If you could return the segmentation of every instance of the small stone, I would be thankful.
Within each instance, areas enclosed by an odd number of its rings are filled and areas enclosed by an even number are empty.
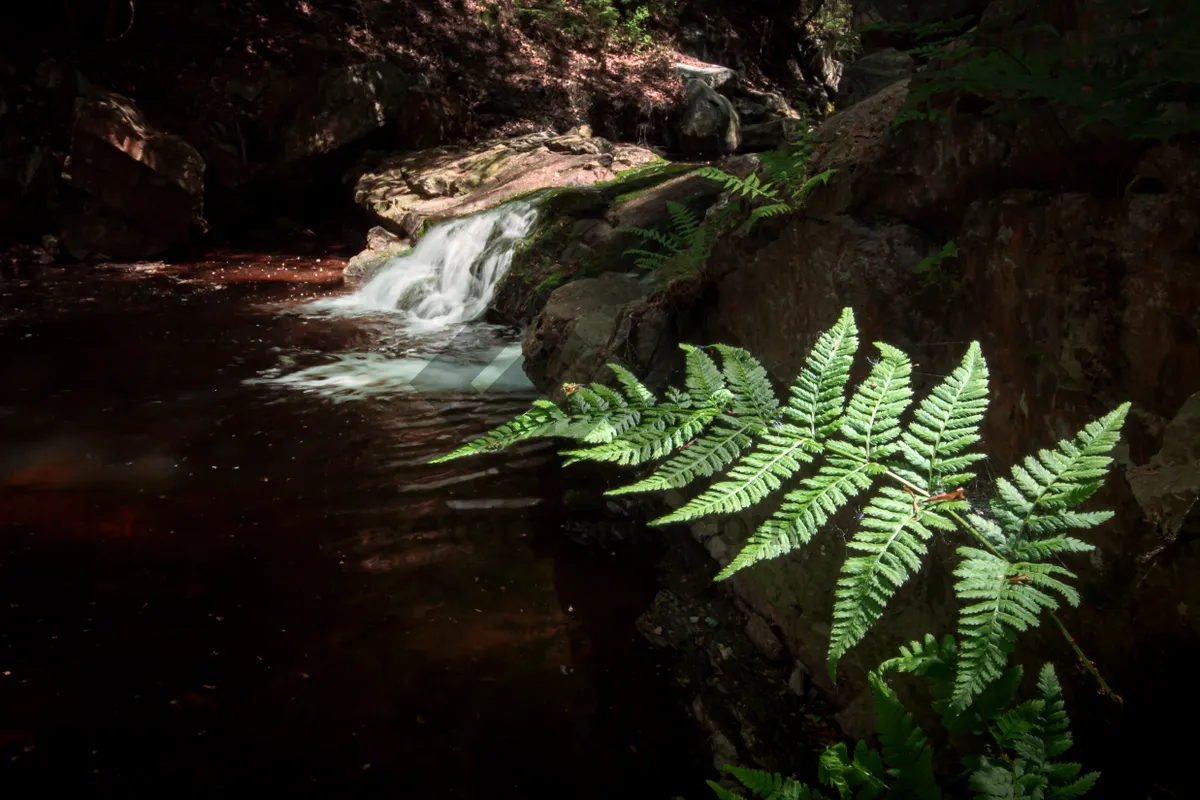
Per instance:
[[[768,660],[777,661],[783,657],[786,649],[771,629],[769,623],[761,616],[757,614],[752,614],[746,625],[746,633],[748,637],[755,646]]]
[[[716,731],[710,736],[709,743],[713,752],[713,766],[719,770],[729,765],[736,764],[738,756],[736,747],[730,739],[720,731]]]
[[[801,664],[798,661],[788,679],[788,688],[794,694],[798,696],[804,696],[807,690],[810,681],[807,669]]]
[[[719,533],[719,525],[714,521],[710,520],[706,520],[692,525],[691,530],[693,537],[697,542],[704,543]]]
[[[710,555],[716,561],[721,562],[727,555],[729,550],[728,546],[720,536],[714,536],[704,543]]]

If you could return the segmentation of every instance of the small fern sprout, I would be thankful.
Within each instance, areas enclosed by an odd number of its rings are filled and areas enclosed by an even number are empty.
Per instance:
[[[708,259],[716,240],[715,229],[705,224],[689,207],[675,201],[667,201],[666,205],[672,224],[670,231],[664,232],[633,227],[620,227],[617,231],[634,234],[646,240],[648,245],[658,245],[658,250],[635,248],[626,251],[626,255],[636,256],[634,262],[638,267],[650,270],[663,282],[678,279],[692,279],[700,273]]]

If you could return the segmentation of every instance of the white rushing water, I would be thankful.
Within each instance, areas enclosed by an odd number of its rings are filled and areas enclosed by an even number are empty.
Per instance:
[[[325,319],[350,317],[371,344],[369,349],[344,352],[293,353],[282,357],[278,366],[261,373],[251,384],[272,384],[327,397],[338,402],[410,394],[472,391],[494,393],[525,392],[533,388],[521,369],[521,345],[495,327],[477,321],[485,312],[518,247],[528,235],[538,215],[533,203],[517,201],[464,218],[447,221],[430,228],[410,253],[391,259],[353,294],[318,300],[288,309],[292,313]]]
[[[310,308],[354,313],[392,311],[401,314],[406,327],[413,331],[430,330],[476,319],[485,311],[498,283],[510,265],[516,248],[527,236],[536,220],[538,210],[531,202],[517,201],[466,217],[437,224],[428,230],[411,252],[391,259],[352,295],[309,303]]]

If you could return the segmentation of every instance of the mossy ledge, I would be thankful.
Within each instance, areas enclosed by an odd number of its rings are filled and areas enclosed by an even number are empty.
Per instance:
[[[694,172],[700,165],[659,161],[624,171],[613,180],[582,187],[564,187],[534,190],[510,200],[533,200],[542,211],[534,228],[515,254],[510,268],[498,287],[489,314],[492,320],[524,325],[530,322],[555,288],[572,280],[620,269],[625,266],[624,247],[599,248],[580,259],[578,263],[564,264],[560,256],[581,237],[576,224],[583,220],[603,220],[613,207],[676,178]]]

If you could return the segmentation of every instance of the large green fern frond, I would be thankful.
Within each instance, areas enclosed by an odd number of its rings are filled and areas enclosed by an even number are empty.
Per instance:
[[[861,640],[882,615],[889,600],[922,566],[927,542],[933,535],[928,525],[953,532],[954,524],[929,508],[923,508],[914,516],[912,497],[893,487],[884,486],[863,510],[862,526],[846,547],[866,555],[848,557],[843,563],[836,590],[828,660],[831,678],[836,681],[836,665],[841,656]]]
[[[1028,562],[1011,562],[989,551],[964,547],[957,550],[963,560],[953,574],[960,579],[955,587],[957,596],[971,604],[960,611],[959,634],[961,639],[953,703],[959,709],[965,709],[975,696],[1001,675],[1017,634],[1036,626],[1041,612],[1055,610],[1059,603],[1049,592],[1056,592],[1073,605],[1079,605],[1079,595],[1073,588],[1055,576],[1075,577],[1070,571],[1057,565]]]
[[[1058,533],[1068,529],[1093,527],[1111,517],[1111,512],[1076,513],[1070,510],[1098,491],[1111,463],[1111,452],[1117,443],[1130,404],[1125,403],[1100,419],[1087,425],[1072,441],[1061,441],[1056,450],[1041,450],[1037,457],[1027,457],[1023,464],[1012,467],[1012,481],[1002,478],[997,481],[998,496],[990,503],[994,515],[1007,534],[1007,548],[1015,548],[1031,538],[1038,538]]]
[[[916,407],[913,420],[902,435],[902,447],[905,457],[915,470],[923,489],[931,493],[947,492],[975,477],[966,469],[974,462],[984,458],[983,454],[965,451],[980,440],[979,427],[988,406],[988,371],[978,342],[972,342],[960,365]]]

